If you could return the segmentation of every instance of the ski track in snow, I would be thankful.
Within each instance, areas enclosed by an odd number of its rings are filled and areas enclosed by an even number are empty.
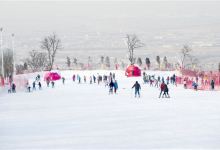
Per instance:
[[[99,85],[86,83],[73,83],[71,79],[73,71],[65,71],[61,73],[66,79],[65,85],[62,85],[61,81],[56,81],[54,89],[48,88],[43,83],[43,90],[39,90],[29,93],[23,92],[19,92],[15,94],[2,94],[0,98],[0,149],[4,150],[11,149],[159,149],[163,148],[168,149],[179,149],[183,148],[192,149],[220,149],[220,92],[208,91],[204,92],[202,91],[184,90],[181,86],[175,87],[169,84],[171,99],[159,99],[159,90],[143,84],[142,78],[129,78],[123,77],[125,72],[115,71],[119,87],[118,95],[108,95],[108,89],[103,83]],[[131,88],[136,80],[140,81],[142,87],[141,92],[141,98],[134,98],[134,92]],[[108,71],[78,71],[79,74],[91,75],[100,72],[100,75]],[[169,74],[173,73],[161,72],[152,72],[150,73]]]

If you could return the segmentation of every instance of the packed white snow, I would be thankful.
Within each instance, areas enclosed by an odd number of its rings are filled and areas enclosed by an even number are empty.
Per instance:
[[[55,83],[55,88],[47,87],[43,82],[43,89],[34,91],[30,93],[23,91],[19,91],[13,94],[1,93],[0,98],[0,150],[17,149],[113,149],[179,149],[220,149],[220,92],[216,91],[200,91],[186,90],[181,86],[176,87],[169,84],[170,94],[171,98],[158,99],[159,93],[159,89],[143,83],[142,78],[126,78],[123,71],[111,71],[116,73],[116,78],[118,82],[119,88],[118,94],[109,95],[108,91],[108,87],[105,87],[104,83],[90,85],[87,77],[87,83],[84,83],[82,74],[87,76],[101,74],[109,74],[110,71],[65,71],[60,74],[66,78],[65,86],[61,80]],[[137,79],[141,84],[141,98],[134,98],[134,92],[131,88]],[[82,84],[72,81],[72,75],[78,73],[82,76]],[[174,74],[171,72],[147,72],[147,74],[159,74],[165,76]]]

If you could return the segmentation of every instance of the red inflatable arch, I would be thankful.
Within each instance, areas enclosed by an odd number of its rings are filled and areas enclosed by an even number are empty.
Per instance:
[[[141,76],[141,70],[138,66],[134,65],[131,65],[127,67],[125,74],[127,77],[137,77]]]

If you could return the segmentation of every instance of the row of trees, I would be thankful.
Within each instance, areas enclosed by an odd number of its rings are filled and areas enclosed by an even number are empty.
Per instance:
[[[53,69],[54,64],[56,57],[57,52],[62,49],[61,41],[57,36],[57,35],[53,33],[52,35],[46,37],[41,41],[40,45],[41,51],[33,50],[29,53],[29,57],[25,59],[24,60],[24,64],[16,66],[18,74],[21,70],[29,69],[28,68],[34,71],[49,70]],[[150,69],[151,67],[151,61],[149,57],[146,57],[143,61],[141,57],[135,58],[135,50],[144,46],[144,45],[135,34],[129,34],[125,37],[129,55],[128,59],[131,65],[135,64],[135,63],[139,65],[139,66],[143,66],[143,65],[147,67],[146,69]],[[180,62],[177,63],[178,66],[184,68],[194,68],[198,63],[198,59],[191,55],[192,50],[189,46],[185,45],[184,45],[180,52]],[[91,70],[94,63],[91,57],[89,55],[87,62],[88,63],[80,63],[77,58],[70,58],[68,55],[66,58],[66,63],[67,67],[71,68],[73,66],[78,66],[82,67],[86,65]],[[115,65],[119,64],[118,60],[116,57],[112,63],[110,62],[110,57],[108,56],[102,56],[101,55],[99,64],[103,69],[110,68],[111,68],[113,63],[114,67]],[[170,65],[165,55],[162,59],[159,55],[156,57],[157,69],[168,69]],[[7,65],[6,63],[7,68],[10,68],[11,64]],[[126,63],[122,62],[121,63],[125,65]]]

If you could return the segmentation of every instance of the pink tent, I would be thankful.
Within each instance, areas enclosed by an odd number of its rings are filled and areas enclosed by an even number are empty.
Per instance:
[[[55,81],[61,79],[61,76],[56,72],[49,72],[45,74],[44,79],[45,80]]]
[[[136,77],[141,76],[141,70],[138,66],[132,65],[131,65],[127,67],[125,75],[128,77]]]

